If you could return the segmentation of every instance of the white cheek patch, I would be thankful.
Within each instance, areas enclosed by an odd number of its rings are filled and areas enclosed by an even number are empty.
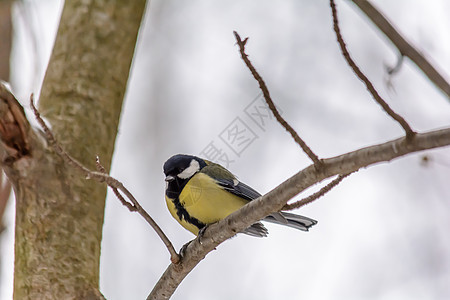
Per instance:
[[[187,179],[191,177],[200,170],[200,166],[197,160],[193,159],[192,159],[190,164],[189,167],[179,174],[176,176],[182,179]]]
[[[239,180],[235,179],[233,179],[233,183],[235,187],[236,186],[239,184]]]

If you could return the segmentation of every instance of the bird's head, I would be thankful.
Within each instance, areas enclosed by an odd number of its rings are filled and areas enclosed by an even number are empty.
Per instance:
[[[166,191],[173,193],[179,193],[190,178],[198,172],[207,165],[204,160],[195,156],[182,154],[177,154],[168,159],[164,164],[163,169],[165,175],[166,187]]]

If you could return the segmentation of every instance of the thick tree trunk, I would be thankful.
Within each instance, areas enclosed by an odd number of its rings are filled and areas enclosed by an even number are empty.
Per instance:
[[[96,299],[102,297],[98,291],[99,277],[99,263],[106,187],[82,178],[56,155],[40,136],[31,130],[19,106],[11,99],[1,103],[0,130],[4,151],[5,169],[14,186],[16,197],[16,215],[14,299]],[[92,1],[66,1],[62,14],[60,25],[39,101],[41,112],[51,126],[56,137],[65,150],[85,165],[94,168],[95,156],[99,155],[105,167],[110,165],[121,108],[138,31],[146,1]]]
[[[0,80],[9,81],[10,65],[10,58],[12,39],[12,27],[11,12],[12,0],[0,0],[0,40],[1,38],[0,47]]]

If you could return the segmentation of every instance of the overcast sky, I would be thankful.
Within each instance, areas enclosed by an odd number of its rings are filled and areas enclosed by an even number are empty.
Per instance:
[[[175,153],[205,154],[212,146],[221,151],[221,161],[244,182],[264,194],[311,163],[280,125],[268,116],[261,119],[251,113],[262,106],[258,86],[240,58],[232,31],[237,30],[242,37],[249,37],[247,53],[267,84],[274,100],[285,118],[320,157],[329,157],[400,137],[404,132],[379,107],[347,66],[335,41],[328,1],[193,1],[187,2],[154,0],[149,4],[139,37],[124,106],[111,173],[128,187],[163,229],[178,249],[194,237],[172,218],[165,207],[162,163]],[[450,152],[448,148],[408,156],[389,163],[370,167],[352,175],[324,197],[297,212],[318,220],[318,224],[307,233],[269,224],[270,237],[261,239],[240,235],[224,243],[206,257],[178,288],[172,299],[422,299],[448,299],[450,295],[450,201]],[[406,58],[400,72],[390,79],[385,67],[395,65],[398,53],[381,33],[348,1],[337,1],[342,32],[353,57],[389,104],[419,132],[450,126],[450,101]],[[136,214],[132,214],[111,195],[107,199],[101,262],[101,290],[108,300],[145,299],[170,262],[167,251],[151,228]],[[38,92],[51,49],[61,7],[60,1],[30,1],[15,10],[16,33],[12,80],[14,91],[26,106],[30,92]],[[374,1],[407,38],[450,79],[450,2],[443,0],[421,1],[384,1]],[[0,299],[10,299],[12,294],[13,244],[13,206],[9,205],[6,232],[2,234],[2,266]],[[248,129],[244,144],[238,145],[227,139],[227,132],[234,126]],[[424,154],[429,158],[427,163],[421,162]],[[36,47],[31,41],[31,34],[35,35]],[[312,190],[297,197],[307,196]]]

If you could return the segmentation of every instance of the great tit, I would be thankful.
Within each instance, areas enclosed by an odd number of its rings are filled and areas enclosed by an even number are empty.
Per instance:
[[[190,155],[179,154],[173,156],[166,161],[163,167],[166,182],[165,197],[167,206],[172,216],[186,229],[197,235],[205,226],[223,219],[249,202],[261,196],[258,192],[238,180],[230,171],[218,164]],[[314,220],[303,216],[285,212],[275,212],[262,220],[291,227],[305,231],[318,222]],[[256,237],[267,237],[268,231],[261,222],[257,222],[241,232]]]

